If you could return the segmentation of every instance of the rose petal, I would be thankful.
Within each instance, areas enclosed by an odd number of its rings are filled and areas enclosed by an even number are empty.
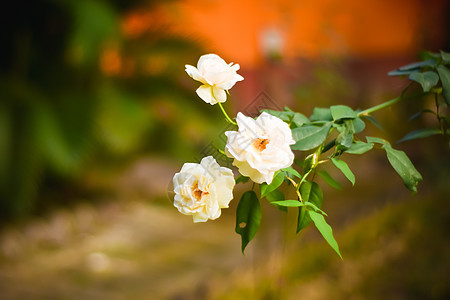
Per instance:
[[[222,89],[215,87],[213,89],[213,96],[217,101],[218,102],[222,102],[222,103],[226,101],[226,92]]]
[[[197,95],[204,101],[209,104],[213,105],[217,103],[216,99],[213,97],[212,92],[212,87],[208,85],[201,85],[196,91]]]

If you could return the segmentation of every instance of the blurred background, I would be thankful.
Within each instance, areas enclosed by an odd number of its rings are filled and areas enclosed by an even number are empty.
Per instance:
[[[316,1],[194,0],[174,1],[138,0],[37,0],[4,2],[0,11],[0,199],[0,299],[381,299],[450,299],[450,215],[449,192],[450,164],[448,144],[441,136],[408,142],[395,146],[407,153],[424,177],[417,195],[412,197],[389,165],[383,152],[372,151],[362,157],[345,157],[358,179],[354,188],[334,169],[326,169],[343,184],[340,192],[324,186],[324,206],[345,260],[341,262],[312,227],[295,236],[295,211],[284,214],[264,203],[262,228],[243,256],[240,251],[240,237],[234,233],[235,200],[219,220],[193,225],[190,217],[180,215],[170,202],[167,195],[173,174],[186,162],[199,161],[209,146],[219,140],[227,126],[219,109],[203,102],[194,92],[199,85],[185,74],[184,64],[195,65],[202,54],[217,53],[228,62],[239,63],[245,80],[236,84],[226,105],[231,115],[257,107],[280,109],[285,106],[309,116],[313,108],[341,104],[363,109],[398,96],[409,83],[407,79],[387,76],[388,71],[418,59],[422,50],[450,50],[448,0],[410,0]],[[402,103],[375,114],[384,129],[367,124],[367,135],[379,136],[393,142],[416,128],[438,126],[435,118],[425,117],[409,122],[408,117],[423,107],[433,108],[434,100],[426,98]],[[236,200],[249,186],[240,184],[235,192]]]

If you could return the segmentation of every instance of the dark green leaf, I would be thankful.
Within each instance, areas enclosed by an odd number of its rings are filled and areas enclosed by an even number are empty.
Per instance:
[[[365,143],[361,141],[354,141],[350,148],[344,151],[347,153],[352,154],[362,154],[372,149],[373,148],[373,144],[371,143]]]
[[[407,70],[403,71],[397,70],[393,70],[388,72],[388,76],[403,76],[408,75],[412,73],[417,71],[417,69],[413,69],[411,70]]]
[[[389,161],[392,166],[396,172],[400,175],[403,180],[406,187],[413,192],[417,192],[417,185],[422,179],[422,177],[404,152],[399,150],[393,149],[389,144],[385,144],[383,147],[385,150]]]
[[[441,54],[442,59],[444,63],[450,63],[450,53],[445,52],[441,50],[440,52]]]
[[[322,126],[305,125],[301,127],[292,130],[293,137],[296,143],[290,147],[294,150],[300,150],[304,151],[312,149],[318,146],[325,141],[327,137],[332,124],[330,121]]]
[[[323,108],[315,107],[313,111],[313,113],[310,118],[311,121],[331,121],[333,120],[330,109],[328,108]]]
[[[308,211],[308,213],[310,217],[319,231],[327,242],[335,251],[339,256],[342,260],[342,257],[339,250],[339,247],[333,235],[332,228],[327,224],[323,215],[319,213],[312,211]]]
[[[423,60],[427,60],[432,59],[437,60],[441,59],[441,54],[439,53],[435,53],[428,51],[424,51],[424,50],[419,53],[419,57]]]
[[[442,85],[443,89],[443,95],[447,105],[450,106],[450,70],[447,68],[441,65],[437,68]]]
[[[409,140],[415,139],[424,138],[434,135],[442,134],[442,131],[438,129],[432,129],[425,128],[417,130],[416,130],[409,133],[397,142],[398,143],[400,143]]]
[[[237,185],[239,183],[244,183],[248,182],[249,178],[250,177],[248,177],[241,175],[237,177],[235,181]]]
[[[357,113],[354,110],[347,106],[343,105],[336,105],[330,107],[330,110],[333,120],[337,121],[336,120],[348,118],[353,119],[357,117]]]
[[[287,173],[291,174],[299,178],[301,178],[301,175],[297,172],[299,171],[295,170],[291,165],[290,167],[282,169],[281,171],[283,171]]]
[[[431,89],[433,87],[438,83],[439,79],[439,77],[435,72],[431,71],[420,73],[422,72],[415,72],[410,74],[409,79],[418,82],[422,87],[424,91],[425,92],[429,92]]]
[[[279,187],[282,183],[284,179],[284,175],[285,176],[283,172],[277,171],[274,175],[272,182],[268,185],[264,183],[260,185],[261,197],[261,198],[265,196],[266,194],[271,192]]]
[[[429,60],[418,62],[412,63],[401,67],[397,69],[399,70],[402,71],[410,70],[419,69],[426,66],[436,66],[436,60],[433,59],[429,59]]]
[[[253,239],[255,235],[258,230],[261,220],[262,215],[261,210],[260,204],[256,194],[254,191],[248,191],[243,194],[237,207],[235,232],[241,235],[241,247],[243,254],[245,249],[249,242]]]
[[[318,184],[314,182],[305,181],[302,185],[300,189],[300,193],[304,202],[309,202],[315,204],[319,208],[321,208],[323,200],[323,193]],[[306,209],[300,206],[299,210],[297,226],[297,233],[304,228],[310,224],[311,220]]]
[[[368,115],[367,116],[363,116],[363,118],[367,119],[369,121],[373,124],[380,130],[384,130],[381,124],[381,123],[377,122],[379,121],[372,116]]]
[[[329,173],[323,170],[319,171],[316,173],[328,184],[332,187],[338,189],[338,190],[342,190],[342,187],[339,182],[338,182],[333,178],[329,174]]]
[[[409,121],[415,120],[416,119],[422,115],[422,114],[426,113],[430,113],[435,115],[437,114],[433,111],[429,109],[425,109],[423,110],[422,110],[412,115],[408,120]]]
[[[345,162],[337,158],[332,158],[332,161],[337,168],[343,173],[352,184],[353,186],[355,183],[355,177],[354,175],[348,166]]]
[[[287,212],[287,208],[285,207],[274,204],[275,201],[282,201],[284,200],[284,196],[282,192],[276,189],[276,190],[273,191],[265,195],[266,200],[272,204],[273,204],[278,207],[281,211]]]

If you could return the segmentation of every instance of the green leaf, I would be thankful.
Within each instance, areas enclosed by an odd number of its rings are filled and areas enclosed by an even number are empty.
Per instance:
[[[357,113],[354,110],[347,106],[343,105],[336,105],[330,107],[330,110],[333,120],[346,119],[353,119],[357,117]]]
[[[319,208],[321,208],[323,200],[323,193],[318,184],[314,182],[305,181],[302,185],[300,189],[300,193],[304,202],[309,202],[315,204]],[[297,226],[297,233],[304,228],[310,224],[311,220],[308,214],[306,208],[300,206],[299,210]]]
[[[432,59],[430,59],[428,60],[419,62],[415,62],[398,68],[398,70],[403,71],[410,70],[419,69],[426,66],[436,66],[436,60]]]
[[[276,190],[273,191],[265,195],[266,200],[270,203],[275,205],[276,207],[282,211],[287,212],[287,208],[285,207],[274,204],[274,202],[278,201],[282,201],[285,199],[284,196],[282,192],[276,189]]]
[[[308,213],[310,217],[319,231],[327,242],[339,256],[342,260],[342,257],[339,250],[339,247],[333,235],[332,228],[327,224],[323,215],[319,213],[312,211],[308,211]]]
[[[294,150],[299,150],[304,151],[312,149],[318,146],[325,141],[327,137],[332,124],[331,122],[327,122],[322,126],[304,125],[304,126],[293,129],[292,132],[293,137],[296,143],[290,147]]]
[[[261,198],[265,196],[266,194],[271,192],[279,187],[282,183],[284,179],[284,175],[285,176],[283,172],[277,171],[274,175],[273,179],[270,185],[268,185],[264,183],[260,185],[261,197]]]
[[[342,190],[342,187],[340,183],[338,182],[333,178],[329,174],[329,173],[323,170],[321,170],[316,173],[327,183],[327,184],[334,188],[338,190]]]
[[[297,200],[285,200],[281,201],[276,201],[271,203],[274,204],[281,206],[288,207],[298,207],[303,206],[305,205],[301,202]]]
[[[444,63],[450,63],[450,53],[445,52],[441,50],[440,52],[441,54],[442,59]]]
[[[382,145],[389,144],[387,145],[391,144],[387,141],[381,138],[375,137],[371,137],[367,136],[366,139],[368,143],[375,143],[384,144]]]
[[[432,71],[422,72],[417,72],[410,74],[409,79],[418,82],[422,87],[424,91],[425,92],[429,92],[433,86],[434,87],[437,84],[439,80],[439,75]]]
[[[343,124],[344,130],[340,133],[336,139],[336,144],[340,146],[339,149],[347,149],[352,145],[354,133],[354,129],[353,125],[352,120],[345,120]]]
[[[394,70],[390,71],[387,73],[389,77],[390,76],[403,76],[408,75],[412,73],[418,71],[415,69],[411,69],[413,70],[404,70],[406,71]]]
[[[331,112],[329,108],[325,108],[315,107],[313,111],[313,113],[310,118],[311,121],[332,121],[333,119]]]
[[[390,76],[397,76],[408,75],[412,73],[416,72],[422,68],[422,67],[431,66],[436,66],[436,60],[434,59],[427,59],[429,60],[418,62],[412,63],[401,67],[395,70],[388,72],[389,77]]]
[[[366,125],[365,126],[365,122],[362,119],[358,117],[353,120],[352,121],[355,133],[358,133],[364,130]]]
[[[259,228],[262,216],[260,203],[255,192],[253,191],[248,191],[243,194],[237,207],[235,232],[241,235],[241,247],[243,254],[245,249],[248,244],[254,237]]]
[[[314,204],[310,202],[304,202],[304,206],[311,208],[316,212],[320,213],[326,216],[328,216],[324,211],[319,208]]]
[[[373,148],[373,144],[371,143],[365,143],[361,141],[354,141],[350,148],[344,151],[347,153],[352,154],[362,154],[372,149]]]
[[[337,158],[332,158],[332,161],[336,167],[342,171],[342,172],[352,184],[353,186],[355,183],[355,177],[354,175],[348,166],[345,162]]]
[[[278,111],[266,109],[262,110],[261,111],[261,112],[265,112],[276,117],[277,117],[286,122],[289,123],[291,122],[294,116],[294,112],[290,111]]]
[[[441,59],[441,54],[423,50],[424,51],[420,51],[419,56],[422,60],[427,60],[432,59],[437,60]]]
[[[291,166],[283,169],[280,170],[285,172],[291,174],[297,177],[297,178],[301,178],[301,176],[297,170],[296,170]]]
[[[399,150],[394,149],[388,144],[386,144],[382,147],[385,149],[389,162],[396,172],[400,175],[403,180],[406,187],[413,192],[417,192],[417,188],[418,182],[422,181],[422,177],[404,152]]]
[[[406,135],[401,139],[396,142],[396,143],[400,143],[405,141],[414,139],[425,138],[434,135],[442,134],[442,131],[438,129],[434,129],[422,128],[424,129],[419,129],[411,132]]]
[[[383,128],[381,124],[382,123],[378,123],[380,122],[372,116],[368,115],[364,116],[361,116],[371,122],[372,124],[376,126],[379,130],[383,130]]]
[[[447,68],[441,65],[437,68],[442,85],[443,89],[443,95],[447,105],[450,106],[450,70]]]
[[[430,113],[434,115],[435,115],[437,114],[433,111],[429,109],[424,109],[412,115],[411,116],[408,120],[408,121],[412,121],[418,118],[423,114],[426,113]]]
[[[300,113],[296,112],[295,112],[293,117],[292,119],[292,123],[293,123],[298,127],[300,127],[302,125],[310,122],[308,118],[304,115]]]
[[[241,183],[245,183],[249,181],[249,177],[243,176],[244,175],[239,175],[236,179],[236,181],[235,179],[236,184]]]

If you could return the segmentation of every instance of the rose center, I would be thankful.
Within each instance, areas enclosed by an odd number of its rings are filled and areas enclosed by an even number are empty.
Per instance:
[[[205,192],[199,189],[198,187],[198,183],[196,183],[190,188],[192,189],[192,193],[194,197],[197,201],[200,201],[202,197],[209,194],[208,192]]]
[[[268,143],[270,142],[269,139],[258,138],[253,141],[253,145],[257,150],[261,151],[265,150]]]

